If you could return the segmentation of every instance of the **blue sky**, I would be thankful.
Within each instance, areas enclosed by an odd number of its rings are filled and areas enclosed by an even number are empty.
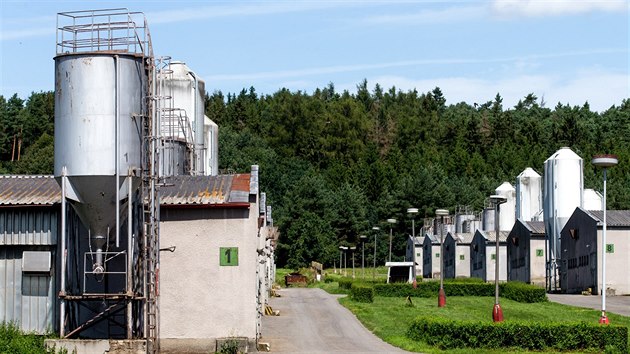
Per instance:
[[[497,92],[503,96],[505,108],[513,106],[528,93],[534,93],[552,109],[557,103],[581,105],[588,101],[592,109],[602,111],[630,96],[629,22],[630,8],[627,0],[581,1],[577,0],[412,1],[101,1],[30,1],[0,0],[0,93],[7,98],[15,93],[26,99],[31,91],[53,90],[56,12],[125,7],[132,11],[144,11],[150,27],[155,55],[167,55],[185,62],[205,80],[207,91],[237,92],[252,85],[259,93],[270,94],[284,87],[309,93],[332,82],[338,91],[346,90],[355,91],[357,85],[366,78],[371,89],[377,82],[383,87],[426,92],[440,86],[448,103],[481,103],[492,100]]]

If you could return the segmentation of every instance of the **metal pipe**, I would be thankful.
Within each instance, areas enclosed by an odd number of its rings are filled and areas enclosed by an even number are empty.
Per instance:
[[[127,221],[128,225],[127,246],[127,293],[129,296],[133,295],[132,282],[132,261],[133,254],[132,217],[132,186],[131,169],[128,174],[127,180],[128,184],[128,216]],[[132,338],[132,323],[133,325],[132,316],[133,318],[132,303],[130,299],[127,304],[127,338],[130,339]]]
[[[195,136],[195,149],[197,152],[197,168],[196,175],[205,175],[205,165],[203,153],[203,145],[204,147],[203,139],[204,121],[203,117],[199,118],[198,105],[198,92],[199,88],[198,79],[197,75],[192,71],[187,72],[194,78],[195,85],[193,89],[194,89],[194,96]]]
[[[119,243],[120,215],[120,192],[119,188],[120,180],[119,160],[120,150],[120,96],[120,75],[119,56],[114,54],[115,70],[115,141],[115,176],[116,182],[115,186],[116,190],[116,205],[115,209],[116,217],[116,248],[120,247]]]
[[[607,238],[606,240],[607,222],[606,215],[607,211],[606,200],[607,168],[603,167],[603,172],[603,223],[602,246],[602,288],[601,292],[602,296],[602,303],[601,318],[607,321],[606,310],[606,246]]]
[[[499,305],[499,273],[500,269],[499,264],[499,250],[500,252],[499,244],[500,240],[499,236],[500,230],[499,224],[500,204],[497,202],[495,206],[495,247],[495,305]]]
[[[61,202],[61,271],[60,278],[61,286],[60,295],[65,295],[66,285],[67,249],[66,251],[66,206],[67,208],[66,199],[66,166],[62,167],[61,186],[62,191]],[[63,338],[65,334],[65,299],[61,297],[60,302],[60,337]]]

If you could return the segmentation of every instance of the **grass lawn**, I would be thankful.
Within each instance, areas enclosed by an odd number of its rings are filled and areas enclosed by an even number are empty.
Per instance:
[[[419,342],[407,338],[405,334],[413,319],[419,316],[436,316],[457,320],[484,321],[492,323],[491,313],[494,302],[494,297],[448,297],[446,307],[442,308],[437,308],[437,297],[431,298],[412,298],[414,307],[407,306],[405,298],[380,297],[376,296],[373,303],[359,303],[346,298],[340,298],[340,303],[352,311],[363,324],[367,328],[388,343],[409,351],[428,353],[490,353],[494,354],[505,353],[507,349],[499,350],[478,350],[464,349],[443,351]],[[582,321],[597,324],[601,311],[579,308],[550,302],[530,304],[521,303],[506,299],[501,299],[501,306],[503,310],[505,321],[534,322],[577,322]],[[630,327],[630,318],[609,313],[610,323]],[[510,347],[509,352],[517,352]]]

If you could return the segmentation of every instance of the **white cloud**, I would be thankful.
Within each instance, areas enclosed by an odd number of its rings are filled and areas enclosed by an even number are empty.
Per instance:
[[[621,12],[628,10],[628,4],[626,0],[494,0],[491,7],[492,11],[496,14],[502,16],[515,17],[519,16],[534,17],[547,16],[570,15],[599,11],[612,12],[616,11]]]
[[[442,9],[429,9],[414,13],[410,13],[390,15],[382,15],[367,17],[361,21],[371,24],[423,24],[421,25],[440,23],[447,23],[469,21],[474,21],[484,16],[487,11],[485,6],[458,6],[456,7],[450,7]]]

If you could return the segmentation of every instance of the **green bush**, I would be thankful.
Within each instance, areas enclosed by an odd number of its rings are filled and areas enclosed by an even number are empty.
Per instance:
[[[529,303],[533,303],[544,302],[548,301],[545,289],[541,287],[537,286],[514,281],[502,284],[500,284],[500,294],[504,297],[518,302]]]
[[[415,290],[412,285],[403,283],[375,284],[374,288],[376,296],[391,297],[404,297],[408,296],[419,297],[430,297],[437,296],[439,289],[439,281],[427,281],[418,283]],[[545,290],[539,287],[518,282],[500,283],[500,296],[516,301],[530,303],[547,301]],[[459,279],[444,281],[444,289],[446,296],[494,296],[495,286],[493,283],[489,283]]]
[[[2,323],[0,326],[0,353],[13,353],[17,354],[22,353],[55,353],[55,350],[51,349],[47,350],[44,345],[44,339],[48,337],[32,333],[24,333],[15,323]]]
[[[350,290],[353,283],[353,279],[351,278],[339,278],[338,280],[339,288],[342,289]]]
[[[374,298],[374,290],[372,286],[360,284],[354,283],[356,284],[352,284],[350,291],[350,298],[355,301],[360,302],[368,303],[372,303]]]
[[[426,318],[422,317],[413,321],[407,333],[410,339],[421,341],[441,349],[468,348],[519,348],[529,350],[594,350],[627,352],[628,329],[623,326],[605,326],[583,323],[562,324],[546,323],[523,323],[505,322],[496,324],[492,323],[456,321],[437,318]]]

